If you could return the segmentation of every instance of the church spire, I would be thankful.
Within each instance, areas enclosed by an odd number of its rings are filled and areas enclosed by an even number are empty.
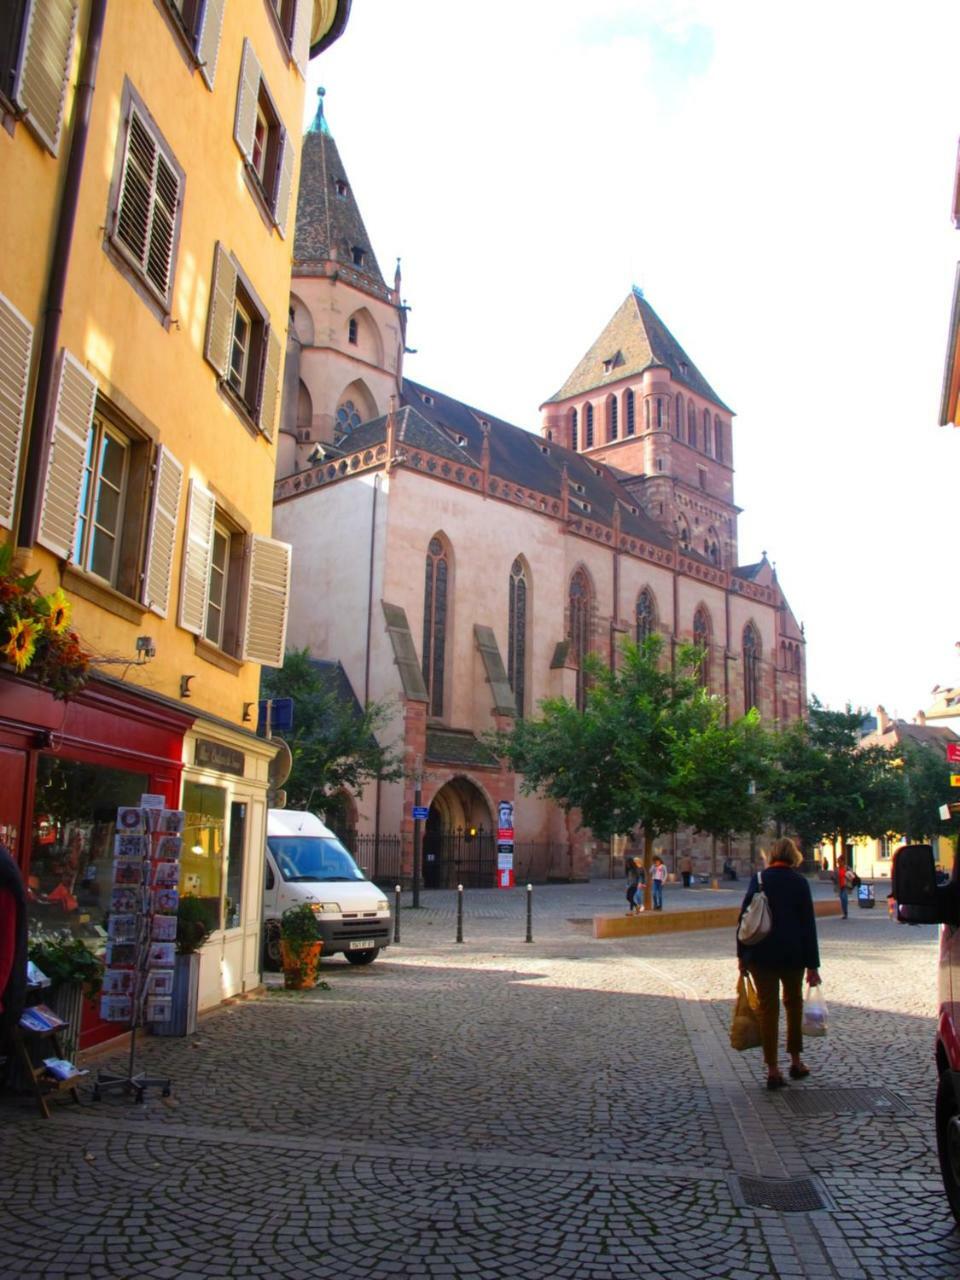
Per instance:
[[[321,133],[329,135],[329,128],[324,113],[324,106],[325,88],[320,86],[317,90],[318,102],[316,112],[313,120],[307,132],[310,134],[316,134]]]

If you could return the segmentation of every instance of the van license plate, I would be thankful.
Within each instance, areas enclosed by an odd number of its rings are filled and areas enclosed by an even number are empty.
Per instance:
[[[373,948],[377,945],[374,939],[367,940],[356,939],[349,941],[348,949],[353,950],[365,950]]]

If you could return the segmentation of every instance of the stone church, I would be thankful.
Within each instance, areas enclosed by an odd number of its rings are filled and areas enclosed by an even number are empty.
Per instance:
[[[733,484],[733,414],[638,289],[632,289],[557,392],[544,401],[539,435],[404,376],[405,316],[398,276],[386,283],[323,111],[323,97],[303,148],[273,534],[295,547],[287,644],[341,663],[359,699],[391,700],[410,778],[366,792],[356,806],[360,831],[404,834],[404,874],[412,865],[412,808],[418,779],[425,808],[424,869],[426,884],[492,883],[498,803],[514,802],[519,875],[585,876],[601,850],[571,815],[537,796],[522,796],[519,779],[489,756],[482,735],[529,714],[549,695],[584,700],[582,657],[591,650],[614,663],[621,637],[659,631],[669,645],[696,640],[708,653],[701,677],[728,705],[732,718],[754,705],[768,723],[804,714],[805,641],[768,560],[740,566]],[[708,839],[686,831],[660,842],[669,865],[687,849],[705,871],[712,855]]]

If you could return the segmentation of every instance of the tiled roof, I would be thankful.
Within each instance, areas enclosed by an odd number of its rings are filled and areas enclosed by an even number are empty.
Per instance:
[[[403,388],[404,407],[396,411],[395,442],[425,449],[451,460],[480,467],[485,429],[489,432],[491,476],[557,498],[562,492],[562,472],[566,466],[572,508],[611,526],[615,507],[619,502],[621,527],[625,534],[663,548],[672,548],[671,538],[637,507],[635,498],[621,485],[610,468],[498,418],[405,378]],[[351,429],[337,442],[344,451],[355,452],[382,443],[386,434],[386,416]]]
[[[294,250],[294,274],[316,274],[332,259],[371,282],[378,292],[386,291],[386,286],[337,147],[324,115],[323,92],[321,88],[316,116],[303,140]],[[354,249],[362,250],[363,260],[358,266],[354,261]]]
[[[545,403],[553,403],[600,388],[624,378],[636,375],[651,367],[664,367],[669,370],[674,381],[714,404],[730,411],[696,367],[639,290],[633,289],[605,328],[556,394]]]
[[[471,731],[435,728],[428,727],[426,735],[426,759],[435,762],[464,765],[476,765],[490,767],[495,767],[498,761],[489,748],[484,745]]]

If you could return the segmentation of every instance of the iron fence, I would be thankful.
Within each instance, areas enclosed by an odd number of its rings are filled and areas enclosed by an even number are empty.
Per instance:
[[[459,831],[424,834],[422,853],[422,884],[424,889],[437,888],[450,889],[461,883],[466,888],[490,888],[496,885],[497,854],[496,839],[492,833],[479,832],[474,835]],[[409,889],[412,877],[412,868],[403,869],[402,836],[395,834],[359,834],[355,829],[338,829],[336,834],[369,878],[384,887],[391,888],[398,883]],[[515,879],[517,883],[542,883],[570,879],[571,863],[569,848],[561,843],[522,841],[515,844],[514,855]]]

